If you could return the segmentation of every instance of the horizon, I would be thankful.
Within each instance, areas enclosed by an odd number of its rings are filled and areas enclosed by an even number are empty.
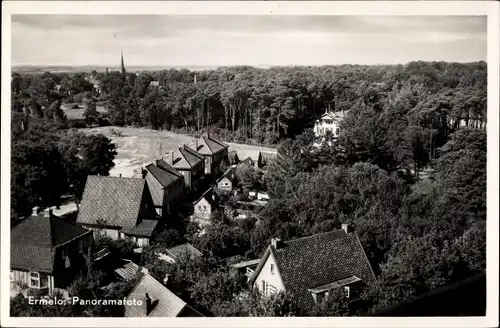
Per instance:
[[[259,67],[292,66],[379,65],[396,65],[416,61],[443,61],[460,63],[486,61],[486,16],[281,16],[151,15],[12,15],[12,66],[117,67],[120,61],[120,54],[123,50],[125,67],[214,67],[247,66]]]

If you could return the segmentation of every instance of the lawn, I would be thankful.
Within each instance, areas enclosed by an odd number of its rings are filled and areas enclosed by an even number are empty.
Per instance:
[[[62,105],[63,112],[64,111],[65,112],[69,121],[81,120],[85,119],[84,118],[83,114],[86,108],[87,107],[83,104],[78,104],[80,108],[76,109],[72,109],[73,104],[75,103],[66,103]],[[106,113],[106,109],[102,106],[96,106],[97,111],[100,113]]]
[[[194,139],[193,137],[166,131],[159,131],[142,128],[122,127],[96,127],[80,130],[89,134],[102,134],[108,137],[115,143],[117,150],[117,155],[115,159],[115,167],[111,170],[110,175],[117,176],[121,174],[125,177],[129,177],[133,175],[134,169],[138,168],[143,164],[151,162],[167,152],[171,151],[177,147],[188,143]],[[249,153],[258,151],[276,153],[276,149],[228,142],[230,151],[236,150],[240,159],[244,159]]]

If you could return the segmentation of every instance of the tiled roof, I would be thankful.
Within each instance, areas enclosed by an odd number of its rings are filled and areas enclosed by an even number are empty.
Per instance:
[[[145,180],[136,178],[131,178],[89,175],[85,187],[77,219],[77,223],[84,224],[97,224],[102,221],[106,226],[125,227],[131,227],[136,225],[139,213],[141,202],[146,185]]]
[[[268,247],[251,281],[254,282],[259,272],[270,254],[274,256],[286,290],[292,292],[303,306],[308,307],[314,304],[311,294],[308,290],[340,280],[354,276],[358,277],[365,283],[370,284],[375,282],[375,277],[358,237],[355,233],[347,233],[343,230],[336,230],[330,232],[318,234],[285,242],[277,250],[272,246]]]
[[[129,260],[124,260],[124,265],[114,270],[114,272],[120,276],[123,279],[127,281],[131,280],[137,276],[137,275],[140,271],[140,267],[136,264],[133,262]]]
[[[187,147],[180,147],[179,150],[183,156],[184,156],[191,167],[192,167],[203,161],[204,161],[204,157],[200,154],[193,150]]]
[[[152,163],[146,166],[146,170],[153,175],[153,176],[163,187],[167,187],[171,184],[180,179],[180,176],[170,171],[165,169],[161,166],[158,166]],[[164,161],[161,162],[163,162],[167,165]]]
[[[31,216],[23,221],[11,228],[11,266],[50,272],[52,271],[54,263],[54,255],[53,248],[86,234],[90,231],[79,226],[65,221],[55,216],[45,217],[42,212],[37,216]]]
[[[202,155],[189,148],[186,146],[182,146],[177,148],[171,152],[166,154],[162,159],[167,163],[176,169],[183,170],[188,170],[202,161],[205,161]]]
[[[126,234],[137,236],[141,236],[150,237],[154,231],[159,221],[155,220],[142,220],[137,226],[131,227],[125,227],[121,229],[121,233],[122,232]]]
[[[185,243],[183,244],[172,247],[168,249],[167,250],[168,255],[173,256],[175,260],[176,259],[180,257],[186,257],[186,255],[189,259],[193,259],[202,256],[202,253],[197,249],[189,243]]]
[[[130,293],[127,298],[127,300],[141,300],[143,304],[141,306],[137,305],[125,305],[125,317],[177,317],[182,315],[189,307],[186,303],[153,277],[145,272],[139,282]],[[154,306],[149,314],[146,313],[145,300],[147,292],[152,301]],[[189,309],[191,312],[198,313],[196,311]]]

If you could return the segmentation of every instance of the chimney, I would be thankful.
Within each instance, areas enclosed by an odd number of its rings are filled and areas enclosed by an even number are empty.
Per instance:
[[[49,218],[52,216],[52,209],[48,208],[44,210],[44,217]]]
[[[343,231],[344,230],[346,233],[350,233],[353,232],[352,225],[351,225],[347,223],[343,223],[341,226]]]
[[[36,206],[34,207],[33,207],[32,211],[32,215],[35,216],[37,216],[41,211],[40,207]]]
[[[271,246],[272,246],[277,250],[283,247],[283,243],[280,238],[272,238],[271,241]]]

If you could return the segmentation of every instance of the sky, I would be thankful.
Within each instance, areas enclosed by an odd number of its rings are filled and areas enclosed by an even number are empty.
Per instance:
[[[252,16],[225,16],[203,15],[194,16],[160,15],[12,15],[12,65],[106,66],[115,67],[120,64],[120,53],[123,48],[125,66],[182,66],[186,67],[244,65],[261,66],[294,65],[381,64],[398,64],[416,60],[464,62],[486,60],[487,47],[486,26],[486,16]]]

